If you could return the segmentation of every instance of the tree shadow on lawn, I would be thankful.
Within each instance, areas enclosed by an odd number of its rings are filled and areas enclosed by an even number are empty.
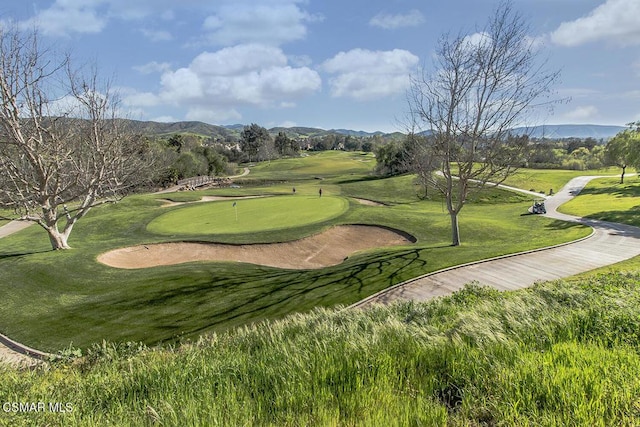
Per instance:
[[[593,188],[591,187],[587,187],[581,190],[579,194],[582,195],[608,195],[618,197],[640,197],[640,186],[634,185],[636,186],[625,184],[614,184],[604,187]]]
[[[54,250],[50,248],[46,249],[30,251],[10,252],[0,253],[0,260],[12,258],[16,258],[25,257],[31,255],[39,254],[49,252],[54,252]]]
[[[586,219],[592,219],[597,220],[617,223],[630,225],[640,227],[640,205],[632,208],[628,210],[606,211],[599,212],[590,214],[584,217]]]
[[[560,220],[554,220],[544,226],[544,230],[570,230],[568,229],[583,227],[584,224],[577,222],[572,222]]]
[[[352,303],[405,279],[401,273],[407,269],[423,271],[427,262],[419,256],[422,249],[409,249],[403,251],[373,255],[364,262],[354,264],[346,263],[339,266],[317,270],[284,270],[265,267],[257,267],[235,275],[217,274],[185,283],[178,272],[161,279],[150,279],[139,292],[113,293],[108,296],[74,307],[78,314],[96,311],[103,326],[95,326],[106,331],[118,331],[119,337],[95,337],[96,340],[143,340],[148,336],[150,341],[165,342],[174,342],[181,336],[194,337],[204,332],[223,331],[231,327],[248,324],[270,318],[280,318],[295,312],[306,311],[319,306],[332,306]],[[125,329],[113,326],[123,322],[123,317],[130,318],[141,325],[138,330],[131,324]]]

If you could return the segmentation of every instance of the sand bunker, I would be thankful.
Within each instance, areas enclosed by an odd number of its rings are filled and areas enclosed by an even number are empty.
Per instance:
[[[382,227],[361,225],[336,226],[322,233],[295,241],[283,243],[240,245],[178,242],[172,243],[142,245],[113,250],[100,255],[98,261],[109,266],[127,269],[134,269],[177,264],[196,261],[235,261],[291,269],[315,269],[338,264],[355,252],[371,248],[410,244],[415,241],[408,235]]]
[[[385,204],[371,200],[367,199],[359,198],[354,198],[355,200],[361,204],[369,206],[386,206]]]

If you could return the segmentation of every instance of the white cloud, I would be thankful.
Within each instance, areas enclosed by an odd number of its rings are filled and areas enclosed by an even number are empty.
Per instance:
[[[140,29],[141,33],[149,40],[155,42],[165,41],[169,41],[173,39],[173,37],[170,32],[162,30],[156,30]]]
[[[558,90],[558,92],[562,97],[579,98],[584,98],[601,95],[601,92],[597,90],[589,88],[563,88]]]
[[[151,119],[152,121],[156,122],[167,123],[171,123],[179,121],[180,120],[176,120],[173,116],[165,115],[163,116],[158,116]]]
[[[173,17],[171,6],[188,7],[188,2],[176,5],[175,0],[56,0],[48,8],[38,9],[33,17],[19,23],[23,28],[30,29],[36,26],[45,35],[58,37],[70,35],[74,33],[85,34],[102,32],[111,19],[134,20],[139,20],[155,14],[167,19]],[[156,32],[157,37],[161,32]],[[165,33],[162,37],[166,37]]]
[[[420,11],[414,9],[405,14],[390,14],[380,13],[374,16],[369,22],[369,25],[385,29],[395,29],[405,27],[410,27],[417,26],[425,22],[425,19],[423,15]]]
[[[488,43],[491,43],[491,39],[488,33],[484,32],[479,32],[466,36],[463,41],[469,48],[481,46]]]
[[[197,106],[189,108],[189,109],[185,117],[186,120],[193,121],[200,121],[210,123],[217,123],[241,119],[241,115],[235,108],[218,108],[215,106]]]
[[[277,127],[290,128],[298,126],[296,122],[292,121],[285,121],[278,124]]]
[[[307,32],[306,23],[315,21],[320,18],[311,15],[300,8],[297,4],[300,0],[285,0],[277,1],[271,0],[258,4],[254,2],[240,1],[228,2],[219,7],[216,14],[206,18],[203,26],[204,30],[209,32],[207,39],[212,44],[225,46],[242,43],[256,43],[278,45],[287,42],[306,38]]]
[[[72,33],[98,33],[102,31],[107,24],[108,19],[103,13],[99,13],[99,6],[105,2],[101,1],[93,2],[86,0],[57,0],[50,8],[39,11],[34,17],[19,24],[27,28],[38,27],[44,34],[54,36],[63,36]]]
[[[408,51],[399,49],[388,51],[373,51],[362,49],[356,49],[346,52],[341,52],[334,57],[324,62],[323,69],[328,72],[337,75],[330,80],[331,92],[333,97],[349,97],[361,101],[390,96],[402,93],[408,88],[410,81],[410,75],[419,62],[419,58]]]
[[[171,65],[167,62],[160,63],[153,61],[146,64],[132,67],[135,70],[142,74],[149,74],[167,71],[170,69]]]
[[[588,106],[581,106],[563,115],[565,118],[571,120],[582,121],[586,120],[591,119],[598,115],[599,111],[595,106],[590,105]]]
[[[214,122],[241,118],[237,108],[244,106],[273,107],[292,106],[294,101],[317,92],[321,86],[321,79],[317,72],[307,67],[293,67],[289,65],[285,54],[277,47],[252,44],[232,47],[213,52],[204,52],[194,58],[190,65],[173,71],[165,71],[160,79],[161,89],[158,94],[148,93],[139,93],[129,94],[124,100],[128,106],[143,106],[176,105],[188,108],[187,119]]]
[[[588,15],[569,22],[562,23],[551,35],[551,40],[556,44],[570,47],[601,40],[611,41],[625,45],[640,44],[640,25],[638,19],[640,15],[640,0],[608,0],[596,8]]]
[[[640,99],[640,90],[632,90],[622,94],[622,97],[628,99]]]

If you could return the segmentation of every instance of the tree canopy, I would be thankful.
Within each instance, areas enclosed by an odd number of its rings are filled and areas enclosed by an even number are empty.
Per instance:
[[[640,170],[640,121],[627,124],[629,128],[619,133],[607,143],[605,154],[608,161],[622,169],[620,184],[624,183],[624,179],[626,168],[630,166]]]

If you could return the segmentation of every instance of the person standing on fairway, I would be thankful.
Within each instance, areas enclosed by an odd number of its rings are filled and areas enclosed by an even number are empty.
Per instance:
[[[320,187],[319,192],[319,197],[322,197],[322,190]]]

